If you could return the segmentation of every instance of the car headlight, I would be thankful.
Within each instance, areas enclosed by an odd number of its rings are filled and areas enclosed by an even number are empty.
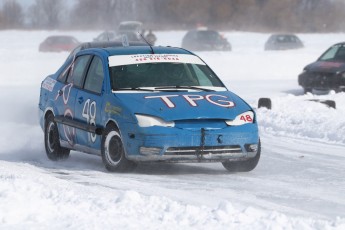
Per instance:
[[[338,76],[344,79],[345,79],[345,70],[344,72],[338,71],[336,73],[337,77]]]
[[[135,114],[136,117],[138,121],[138,125],[141,127],[150,127],[155,126],[170,127],[174,127],[175,123],[173,122],[169,122],[165,121],[162,119],[158,117],[143,115]]]
[[[239,115],[233,120],[227,120],[226,123],[227,125],[232,126],[238,126],[254,122],[254,113],[252,111],[248,111]]]

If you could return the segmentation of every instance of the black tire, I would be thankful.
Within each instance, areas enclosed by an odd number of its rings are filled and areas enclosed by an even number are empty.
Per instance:
[[[260,108],[264,107],[270,110],[272,107],[272,103],[270,98],[260,98],[258,102],[258,108]]]
[[[312,93],[312,88],[303,88],[304,92],[304,94],[311,93]]]
[[[102,137],[102,144],[101,148],[102,160],[107,170],[113,172],[128,172],[134,170],[137,164],[131,161],[126,158],[122,140],[121,136],[117,128],[113,125],[108,125],[104,131]]]
[[[66,159],[69,157],[70,151],[71,150],[61,147],[57,124],[54,120],[54,118],[53,114],[49,114],[45,122],[44,138],[46,154],[49,159],[54,161]]]
[[[321,101],[321,103],[322,103],[328,106],[328,107],[336,109],[336,105],[335,101],[331,100],[324,100],[326,101]]]
[[[258,151],[255,157],[244,161],[232,161],[222,162],[222,164],[226,170],[227,169],[230,172],[248,172],[253,170],[257,165],[259,161],[261,153],[261,144],[259,141],[258,150]]]

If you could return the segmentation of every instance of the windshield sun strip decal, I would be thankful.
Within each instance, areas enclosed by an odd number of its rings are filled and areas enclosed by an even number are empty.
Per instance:
[[[154,63],[186,63],[190,64],[207,65],[198,57],[193,55],[183,54],[137,54],[135,55],[120,55],[112,56],[108,57],[109,65],[109,67],[127,65],[135,64]]]

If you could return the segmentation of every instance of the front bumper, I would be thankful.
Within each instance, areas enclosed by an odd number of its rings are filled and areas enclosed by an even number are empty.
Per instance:
[[[126,154],[128,159],[135,161],[154,161],[177,162],[213,162],[236,161],[246,160],[250,158],[255,157],[258,151],[259,143],[258,129],[256,124],[246,124],[246,125],[234,127],[228,127],[221,129],[195,129],[191,130],[175,128],[161,127],[142,128],[140,132],[136,133],[132,132],[127,133],[127,138],[124,138]]]
[[[304,88],[320,90],[344,90],[345,88],[345,80],[342,76],[335,73],[331,73],[311,72],[304,72],[298,76],[298,83]]]

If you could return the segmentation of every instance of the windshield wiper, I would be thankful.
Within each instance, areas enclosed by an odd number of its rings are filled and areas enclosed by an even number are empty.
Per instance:
[[[112,90],[115,91],[131,91],[129,90],[138,91],[147,91],[152,92],[157,91],[156,89],[152,89],[137,87],[133,87],[131,88],[117,88]]]
[[[209,92],[214,92],[215,90],[205,88],[194,86],[165,86],[161,87],[156,87],[155,89],[159,90],[170,89],[188,89],[199,90]]]

